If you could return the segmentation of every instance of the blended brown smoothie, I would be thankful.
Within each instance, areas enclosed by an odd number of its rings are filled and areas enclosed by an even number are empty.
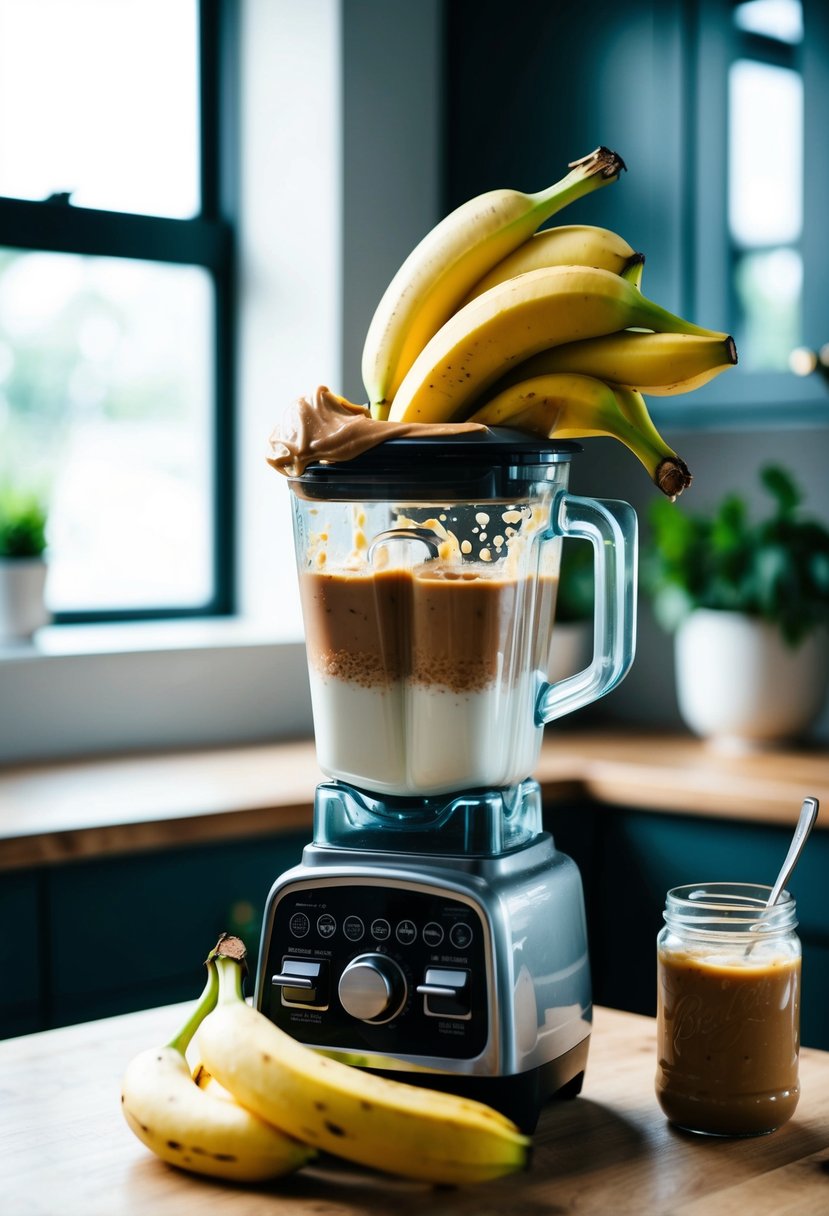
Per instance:
[[[361,573],[318,571],[302,572],[300,586],[309,660],[318,673],[369,687],[387,685],[399,680],[442,686],[454,692],[480,692],[501,677],[513,681],[529,670],[546,670],[557,585],[555,578],[511,579],[494,573],[432,566],[428,568],[374,570]]]
[[[668,1119],[682,1128],[721,1135],[752,1135],[772,1131],[791,1118],[798,1101],[800,959],[783,956],[762,960],[735,954],[733,962],[703,959],[692,953],[658,952],[658,999],[657,1022],[658,1062],[655,1092]]]
[[[536,699],[548,668],[557,579],[507,571],[505,562],[488,566],[481,562],[431,561],[413,566],[330,568],[324,562],[299,574],[318,756],[323,771],[377,793],[410,796],[513,785],[529,776],[537,760],[542,731],[535,718]]]

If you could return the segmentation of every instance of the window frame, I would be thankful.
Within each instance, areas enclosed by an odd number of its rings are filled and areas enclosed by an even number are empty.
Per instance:
[[[726,328],[732,299],[732,253],[727,214],[728,152],[728,71],[732,62],[748,53],[772,61],[774,43],[760,36],[736,29],[732,17],[734,0],[698,0],[694,13],[685,13],[686,77],[684,83],[684,134],[694,213],[689,235],[684,306],[689,315],[702,316],[713,328]],[[829,149],[819,130],[821,114],[829,103],[829,12],[820,0],[803,0],[805,38],[798,49],[804,84],[804,146],[808,151],[809,172],[804,174],[804,217],[800,248],[803,259],[802,343],[816,350],[829,339],[829,332],[821,333],[821,302],[825,303],[829,273],[829,255],[821,246],[820,231],[829,179]],[[651,400],[656,423],[696,427],[786,425],[806,426],[825,423],[827,415],[827,387],[819,373],[804,378],[791,372],[747,372],[740,368],[694,391],[693,401]]]
[[[200,267],[209,274],[213,290],[213,336],[211,433],[213,441],[211,559],[213,594],[205,604],[185,607],[175,605],[113,609],[89,609],[55,613],[53,620],[58,625],[153,620],[230,615],[235,611],[236,593],[233,574],[235,563],[235,370],[236,360],[238,168],[234,158],[238,142],[238,71],[239,37],[237,5],[231,0],[197,0],[199,97],[200,207],[194,218],[180,219],[79,207],[62,198],[34,201],[0,196],[0,245],[23,250],[112,257]]]

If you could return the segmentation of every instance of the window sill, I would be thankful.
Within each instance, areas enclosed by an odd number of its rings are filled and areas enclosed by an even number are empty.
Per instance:
[[[0,713],[5,725],[0,740],[0,764],[115,752],[268,742],[311,735],[311,713],[303,642],[278,640],[267,627],[241,618],[44,628],[30,644],[0,648]]]
[[[48,626],[37,631],[33,640],[28,642],[0,644],[0,661],[33,661],[53,657],[129,654],[137,652],[171,652],[223,647],[277,646],[287,641],[263,623],[236,617],[219,618],[215,617],[126,623]],[[299,642],[301,638],[291,638],[290,642]]]

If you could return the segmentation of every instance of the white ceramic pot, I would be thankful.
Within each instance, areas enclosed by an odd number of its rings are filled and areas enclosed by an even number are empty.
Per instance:
[[[804,734],[824,705],[829,675],[829,634],[825,628],[814,631],[795,648],[788,645],[774,626],[741,613],[700,609],[691,614],[677,632],[675,643],[677,694],[681,716],[693,732],[731,750],[797,739]]]
[[[47,562],[41,557],[27,558],[0,558],[0,642],[18,642],[30,639],[37,629],[48,623],[49,615],[45,605],[44,594],[47,572]]]
[[[584,621],[562,622],[556,621],[552,631],[548,680],[553,683],[584,670],[591,663],[593,656],[593,619]]]

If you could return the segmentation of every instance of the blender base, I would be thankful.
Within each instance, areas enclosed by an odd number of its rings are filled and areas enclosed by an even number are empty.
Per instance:
[[[440,1074],[427,1074],[394,1070],[372,1069],[372,1073],[394,1080],[455,1094],[484,1103],[512,1120],[525,1135],[534,1132],[543,1107],[550,1101],[571,1100],[580,1094],[584,1079],[589,1043],[586,1039],[561,1057],[527,1072],[506,1077],[482,1077]]]
[[[539,786],[529,780],[512,789],[475,791],[405,807],[399,799],[393,806],[342,782],[324,783],[317,791],[314,843],[305,847],[301,864],[281,876],[270,892],[264,917],[255,999],[256,1007],[293,1038],[336,1059],[394,1079],[474,1097],[502,1111],[524,1129],[534,1127],[543,1104],[555,1095],[576,1096],[585,1068],[593,1017],[583,895],[579,870],[542,829]]]

